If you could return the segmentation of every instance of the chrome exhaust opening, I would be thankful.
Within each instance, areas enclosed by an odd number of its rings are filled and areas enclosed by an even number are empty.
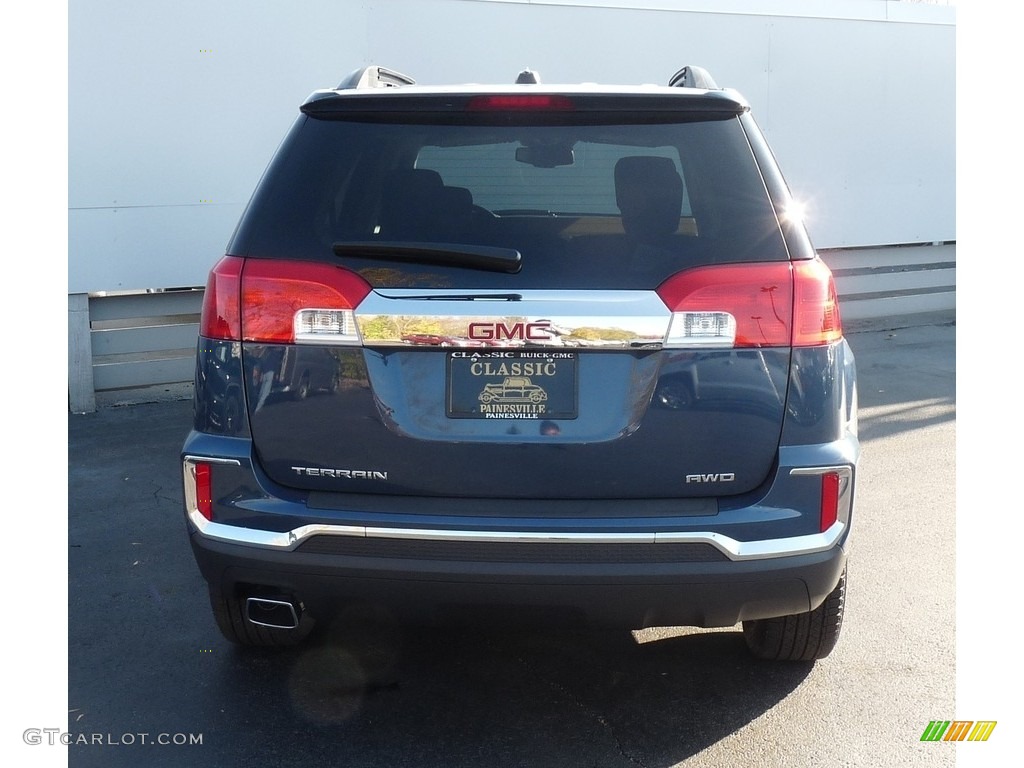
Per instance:
[[[301,605],[297,605],[289,601],[255,597],[248,597],[245,606],[246,619],[251,623],[258,626],[279,629],[296,629],[299,624],[299,616],[301,612]]]

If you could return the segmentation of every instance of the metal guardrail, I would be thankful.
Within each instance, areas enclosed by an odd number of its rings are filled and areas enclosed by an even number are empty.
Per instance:
[[[98,406],[188,395],[194,371],[194,358],[203,293],[201,287],[118,294],[69,294],[69,411],[78,413],[94,411]],[[825,250],[819,252],[835,274],[844,324],[850,329],[874,319],[956,309],[955,243]]]

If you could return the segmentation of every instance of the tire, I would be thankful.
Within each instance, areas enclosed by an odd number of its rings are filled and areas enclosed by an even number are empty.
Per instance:
[[[223,636],[232,643],[252,647],[287,647],[297,645],[308,636],[314,625],[313,619],[305,612],[300,615],[298,628],[292,629],[279,629],[257,625],[247,621],[245,613],[245,601],[236,597],[227,595],[218,588],[210,585],[209,592],[211,606],[216,623]]]
[[[743,622],[743,635],[749,650],[757,658],[776,661],[813,661],[827,657],[835,647],[840,634],[844,611],[846,572],[845,567],[836,587],[819,607],[808,612],[767,619]]]
[[[298,387],[294,392],[293,396],[296,401],[302,401],[307,398],[311,390],[310,377],[308,371],[303,374]]]
[[[224,432],[229,435],[235,435],[240,431],[242,421],[240,396],[236,391],[232,390],[228,395],[225,403],[224,410],[223,424]]]

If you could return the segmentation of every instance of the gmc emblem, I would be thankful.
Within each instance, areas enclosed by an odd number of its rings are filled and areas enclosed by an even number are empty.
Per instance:
[[[545,320],[540,322],[517,322],[510,325],[500,322],[478,322],[470,323],[468,327],[468,335],[471,340],[529,340],[546,341],[552,339],[552,334],[548,330],[551,324]]]

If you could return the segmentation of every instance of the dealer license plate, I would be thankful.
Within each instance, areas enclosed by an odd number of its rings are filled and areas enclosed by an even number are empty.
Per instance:
[[[574,352],[546,351],[460,351],[449,353],[447,377],[447,416],[454,418],[497,419],[576,419],[578,404],[578,355]]]

